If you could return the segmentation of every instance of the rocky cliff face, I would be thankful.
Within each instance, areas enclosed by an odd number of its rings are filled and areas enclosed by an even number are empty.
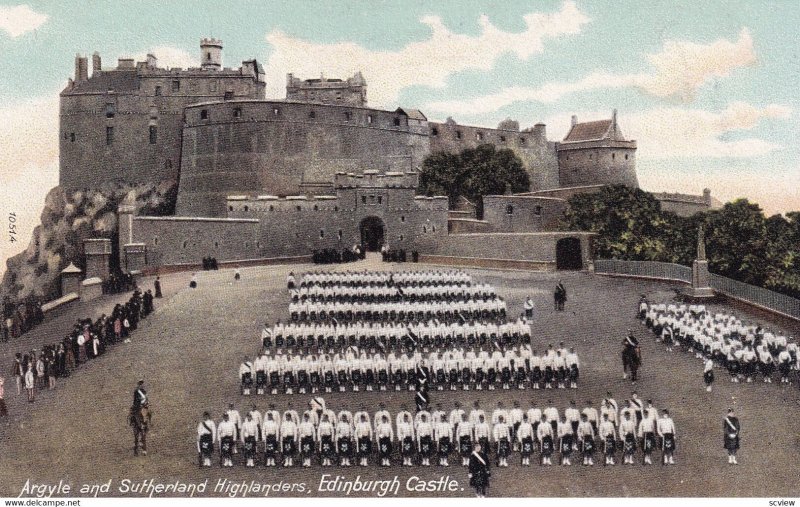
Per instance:
[[[170,215],[174,213],[177,184],[173,181],[165,181],[157,184],[128,185],[122,184],[104,184],[100,188],[66,193],[59,187],[53,188],[46,197],[40,225],[35,228],[30,243],[25,251],[7,260],[7,269],[0,285],[0,294],[19,299],[32,295],[48,300],[58,297],[60,283],[59,279],[60,271],[71,262],[83,270],[85,265],[82,253],[82,243],[85,238],[112,238],[112,244],[116,246],[117,222],[117,208],[124,201],[134,204],[139,215]],[[114,254],[112,262],[117,260]]]

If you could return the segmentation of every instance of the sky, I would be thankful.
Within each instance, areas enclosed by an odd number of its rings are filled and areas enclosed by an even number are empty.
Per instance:
[[[800,55],[797,49],[800,31],[800,2],[681,1],[571,0],[404,1],[306,0],[234,2],[155,2],[60,1],[17,3],[0,0],[0,203],[2,272],[6,258],[25,248],[38,221],[46,194],[58,181],[58,94],[74,71],[74,55],[100,52],[104,67],[114,66],[118,57],[142,57],[155,52],[161,66],[184,67],[199,65],[199,39],[210,35],[224,40],[224,65],[237,68],[244,59],[256,58],[266,67],[268,98],[283,98],[287,72],[300,77],[347,77],[360,69],[367,81],[369,105],[389,109],[401,106],[421,109],[430,119],[441,121],[451,116],[459,123],[492,127],[507,117],[517,119],[523,128],[544,121],[551,141],[565,136],[574,113],[581,121],[608,118],[616,107],[622,133],[638,141],[637,166],[640,184],[645,190],[696,193],[707,187],[722,201],[745,197],[760,204],[769,214],[800,210],[800,127]],[[17,242],[9,241],[8,215],[16,214]]]

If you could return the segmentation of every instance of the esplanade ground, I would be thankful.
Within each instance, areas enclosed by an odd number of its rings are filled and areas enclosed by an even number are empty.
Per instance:
[[[383,264],[371,256],[367,261],[330,267],[299,265],[243,268],[238,283],[230,269],[197,273],[198,289],[188,289],[191,271],[162,276],[165,297],[156,301],[156,313],[143,321],[129,344],[119,344],[59,382],[55,391],[41,393],[32,405],[16,394],[12,378],[5,383],[10,415],[0,426],[0,496],[17,496],[27,481],[55,485],[62,481],[72,484],[73,493],[81,484],[113,481],[109,495],[120,495],[117,485],[145,481],[217,484],[222,479],[232,483],[305,484],[304,488],[269,495],[343,495],[317,490],[323,474],[370,481],[400,480],[399,494],[472,496],[465,468],[459,466],[338,468],[224,468],[198,469],[195,443],[197,422],[205,409],[217,420],[230,401],[242,412],[255,403],[262,412],[272,402],[278,410],[304,409],[310,395],[240,396],[236,371],[243,356],[257,351],[262,323],[288,319],[287,273],[323,269],[449,269],[420,264]],[[573,398],[580,407],[590,400],[596,407],[609,390],[620,403],[634,391],[657,407],[669,409],[677,428],[677,466],[542,466],[520,467],[515,454],[510,468],[493,469],[490,496],[798,496],[796,462],[800,443],[799,392],[796,385],[730,383],[726,372],[718,370],[713,393],[704,392],[701,362],[686,352],[667,352],[634,317],[641,293],[653,301],[670,301],[678,287],[667,283],[605,277],[582,272],[558,273],[482,270],[467,270],[475,279],[492,284],[508,304],[510,317],[520,314],[525,297],[531,294],[537,306],[532,331],[534,349],[540,351],[552,343],[575,347],[581,361],[581,378],[577,390],[431,391],[432,405],[449,411],[457,400],[467,409],[476,399],[487,412],[501,400],[508,407],[515,399],[524,407],[553,403],[561,412]],[[10,367],[14,352],[22,352],[62,338],[76,318],[107,313],[120,296],[108,296],[63,310],[23,337],[0,346],[3,361]],[[133,387],[140,377],[145,379],[154,415],[147,456],[133,457],[133,438],[126,417]],[[362,404],[372,413],[382,401],[394,415],[404,404],[413,410],[413,392],[371,392],[322,394],[331,408],[357,410]],[[629,327],[640,339],[643,357],[642,377],[635,387],[621,377],[620,343]],[[728,407],[734,407],[743,426],[739,467],[727,465],[722,444],[722,421]],[[404,486],[413,476],[422,481],[437,481],[447,475],[460,486],[453,492],[408,492]],[[800,328],[742,308],[717,307],[797,336]],[[565,313],[553,311],[552,289],[561,278],[569,295]],[[152,277],[141,280],[142,288],[152,288]]]

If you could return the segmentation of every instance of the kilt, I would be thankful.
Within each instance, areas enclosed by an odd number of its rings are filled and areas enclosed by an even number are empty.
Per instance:
[[[266,373],[263,371],[257,371],[256,374],[256,386],[259,388],[263,388],[266,384]]]
[[[478,368],[475,372],[475,380],[476,384],[480,384],[483,383],[485,376],[484,372],[482,368]]]
[[[439,384],[444,384],[446,381],[445,372],[441,369],[440,369],[436,371],[436,383]]]
[[[310,383],[315,386],[321,385],[320,384],[320,374],[315,371],[310,374]]]
[[[645,453],[649,453],[653,451],[656,447],[656,443],[655,434],[651,432],[648,432],[644,434],[642,445],[643,450]]]
[[[401,445],[401,452],[402,456],[407,457],[414,455],[414,448],[413,441],[412,437],[408,436],[402,440]]]
[[[740,369],[740,365],[738,361],[734,359],[734,360],[729,361],[728,368],[731,375],[735,375],[739,373]]]
[[[388,371],[384,369],[380,369],[378,373],[378,382],[380,385],[384,385],[388,384],[389,378]]]
[[[278,372],[274,371],[270,373],[270,385],[273,387],[277,387],[280,383],[280,376]]]
[[[300,370],[297,375],[298,379],[298,385],[303,386],[307,386],[309,381],[308,373],[304,370]]]
[[[584,455],[593,455],[595,451],[595,444],[593,438],[589,437],[585,437],[581,439],[582,451]]]
[[[733,451],[739,449],[739,439],[738,434],[731,433],[726,431],[724,439],[724,447],[726,450]]]
[[[369,368],[366,372],[365,377],[365,381],[367,385],[371,385],[375,384],[375,375],[373,370]]]
[[[463,457],[468,457],[472,452],[473,445],[470,436],[466,435],[462,435],[459,439],[459,454]]]
[[[548,366],[548,367],[545,368],[544,375],[544,380],[547,384],[552,382],[554,377],[554,373],[552,368]]]
[[[511,447],[509,440],[504,437],[499,440],[497,450],[498,456],[503,458],[507,457],[510,453]]]
[[[220,449],[221,457],[224,458],[230,458],[232,453],[233,448],[234,440],[232,436],[226,436],[221,439]]]
[[[451,369],[449,373],[449,383],[454,384],[458,382],[458,370],[456,369]]]
[[[708,385],[712,384],[714,380],[714,374],[713,370],[709,370],[704,372],[703,379],[704,377],[704,382]]]
[[[398,384],[398,385],[403,383],[403,378],[404,374],[402,370],[398,369],[392,375],[392,380],[393,384]]]
[[[283,450],[282,454],[286,456],[293,456],[296,452],[296,447],[294,437],[291,436],[287,436],[282,439],[283,445]]]
[[[344,371],[339,371],[338,374],[338,384],[343,385],[347,383],[347,373]]]
[[[388,437],[381,437],[378,442],[378,450],[381,458],[387,458],[391,455],[392,451],[392,440]]]
[[[537,366],[532,369],[530,375],[532,384],[533,383],[538,383],[540,382],[542,377],[542,373],[540,367]]]
[[[351,377],[353,384],[357,384],[356,385],[361,383],[362,375],[361,371],[357,369],[352,371],[351,376]]]
[[[200,450],[201,454],[205,457],[210,457],[213,451],[213,447],[212,436],[209,434],[205,434],[200,437],[199,445],[200,443]]]
[[[433,450],[432,439],[430,435],[420,437],[420,455],[426,457],[431,457]]]
[[[497,373],[496,369],[492,368],[489,368],[487,376],[488,381],[491,385],[497,381]]]
[[[358,438],[358,446],[357,455],[360,457],[367,457],[371,454],[372,448],[372,443],[371,439],[367,436],[362,437]]]
[[[325,435],[321,437],[321,452],[322,456],[329,459],[334,457],[336,454],[335,450],[335,446],[333,442],[332,435]]]
[[[452,450],[452,443],[449,437],[443,437],[439,439],[438,446],[438,452],[441,457],[447,457]]]
[[[315,448],[314,441],[313,437],[309,436],[303,436],[300,441],[300,449],[301,455],[305,457],[309,457],[313,455]]]
[[[579,377],[579,370],[577,365],[573,365],[570,367],[569,374],[569,379],[573,382],[577,382],[577,381]]]
[[[339,455],[346,457],[352,456],[353,449],[352,448],[352,441],[350,437],[343,437],[337,440],[337,450]]]
[[[276,435],[270,434],[265,437],[265,455],[270,458],[274,458],[277,453],[278,449],[278,441]]]
[[[462,381],[465,385],[466,384],[470,383],[471,379],[471,370],[468,368],[463,368],[462,371],[461,375]]]
[[[521,444],[521,450],[520,450],[522,457],[530,457],[533,452],[533,441],[532,437],[523,437]]]
[[[255,455],[256,449],[256,440],[255,436],[249,436],[244,439],[243,452],[245,457],[249,459]]]
[[[332,387],[334,383],[334,376],[332,371],[326,371],[324,374],[324,385],[328,387]]]
[[[663,448],[664,452],[672,452],[676,449],[676,445],[674,435],[671,433],[665,433],[663,436]]]
[[[613,456],[616,451],[616,441],[613,435],[609,435],[605,437],[604,442],[605,446],[604,453],[607,456]]]
[[[511,380],[511,373],[510,368],[506,367],[504,367],[501,372],[501,378],[503,383],[509,383]]]
[[[636,440],[633,434],[628,433],[624,438],[623,451],[624,454],[629,456],[634,454],[636,450]]]
[[[551,435],[545,435],[542,440],[541,449],[541,453],[543,457],[548,457],[552,455],[553,451],[553,441]]]
[[[573,435],[568,434],[561,437],[560,450],[561,454],[568,457],[574,450],[574,446]]]
[[[289,386],[293,385],[294,381],[294,376],[292,372],[286,371],[283,375],[283,381],[284,385]]]

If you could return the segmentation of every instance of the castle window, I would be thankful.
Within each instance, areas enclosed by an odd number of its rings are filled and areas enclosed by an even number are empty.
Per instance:
[[[156,144],[157,142],[157,127],[155,126],[150,126],[149,129],[149,143],[152,144]]]
[[[187,243],[187,241],[183,241],[182,246],[182,247],[184,250],[187,246],[188,241]]]
[[[339,207],[338,206],[334,206],[334,211],[337,212],[339,211]]]
[[[318,211],[319,209],[318,205],[315,204],[313,207],[314,211]]]
[[[399,240],[402,241],[404,240],[404,236],[402,234],[399,236]]]
[[[431,130],[431,136],[438,136],[438,129],[435,127],[434,126]]]
[[[107,103],[105,106],[105,114],[106,118],[114,118],[115,114],[115,105],[112,103]]]
[[[612,152],[612,160],[615,160],[615,153]]]
[[[208,112],[206,109],[202,109],[200,113],[200,119],[203,120],[208,120]]]
[[[520,138],[519,139],[519,144],[521,145],[525,145],[526,141],[526,138],[522,137]]]
[[[378,204],[382,204],[382,196],[377,196],[377,198]]]
[[[343,232],[340,228],[338,231],[338,239],[341,240],[343,236]]]
[[[227,91],[225,92],[224,93],[224,100],[232,100],[234,97],[234,92],[232,91]]]
[[[401,215],[400,220],[401,222],[405,222],[405,216],[403,215]]]
[[[513,205],[509,204],[508,204],[506,208],[506,214],[508,215],[512,215],[514,211]]]
[[[593,156],[590,152],[589,157],[590,161],[591,160]]]
[[[249,248],[249,242],[244,242],[244,246],[245,248]]]
[[[570,155],[566,155],[566,160],[569,160],[570,157],[568,156]]]
[[[394,126],[399,126],[401,125],[401,121],[399,117],[395,117],[397,118],[394,118]]]
[[[347,111],[344,113],[345,121],[350,121],[352,116],[352,113],[348,111]]]
[[[245,205],[244,207],[244,211],[247,212],[249,211],[249,206]]]
[[[316,118],[316,114],[315,111],[310,111],[309,114],[309,118]]]
[[[161,96],[162,94],[162,87],[160,86],[156,86],[155,89],[155,96]]]
[[[456,138],[458,139],[462,139],[462,132],[460,131],[456,131],[455,134],[456,134]]]
[[[300,205],[297,205],[296,207],[296,211],[301,211],[302,209]]]
[[[216,240],[214,243],[214,247],[217,248],[219,247],[219,244]]]
[[[180,81],[178,80],[173,80],[171,85],[172,89],[172,92],[176,92],[180,91]]]
[[[236,107],[235,109],[234,107],[233,114],[234,118],[241,118],[242,114],[242,111],[241,107]]]
[[[541,216],[542,212],[542,206],[535,206],[534,209],[534,215],[539,216]]]
[[[106,145],[112,145],[114,140],[114,127],[106,127]]]
[[[269,206],[269,211],[274,211],[274,206],[272,205]]]
[[[482,132],[476,132],[476,140],[480,141],[483,140],[484,136]]]
[[[70,134],[70,142],[75,142],[75,133],[73,132],[71,133]]]
[[[628,160],[629,155],[627,154],[625,154],[625,160]]]
[[[423,233],[427,233],[427,226],[423,226],[422,231],[423,229]]]
[[[256,248],[260,249],[261,247],[260,241],[257,241],[256,244]]]
[[[366,204],[367,202],[367,196],[363,195],[365,196],[362,196],[362,204]]]
[[[206,58],[209,62],[211,59],[211,53],[209,52],[207,52],[206,57]]]
[[[215,80],[211,80],[210,82],[209,80],[209,90],[212,92],[216,92],[217,90],[217,83]]]
[[[324,232],[324,230],[320,230],[319,236],[320,234],[320,239],[323,239],[325,235]]]
[[[229,211],[232,212],[233,210],[233,206],[229,206]]]
[[[367,115],[367,122],[368,124],[372,124],[373,120],[373,116],[371,115]]]
[[[432,225],[432,232],[436,232],[436,230],[435,225]]]
[[[156,245],[158,244],[158,237],[154,237],[153,240],[153,244]]]

